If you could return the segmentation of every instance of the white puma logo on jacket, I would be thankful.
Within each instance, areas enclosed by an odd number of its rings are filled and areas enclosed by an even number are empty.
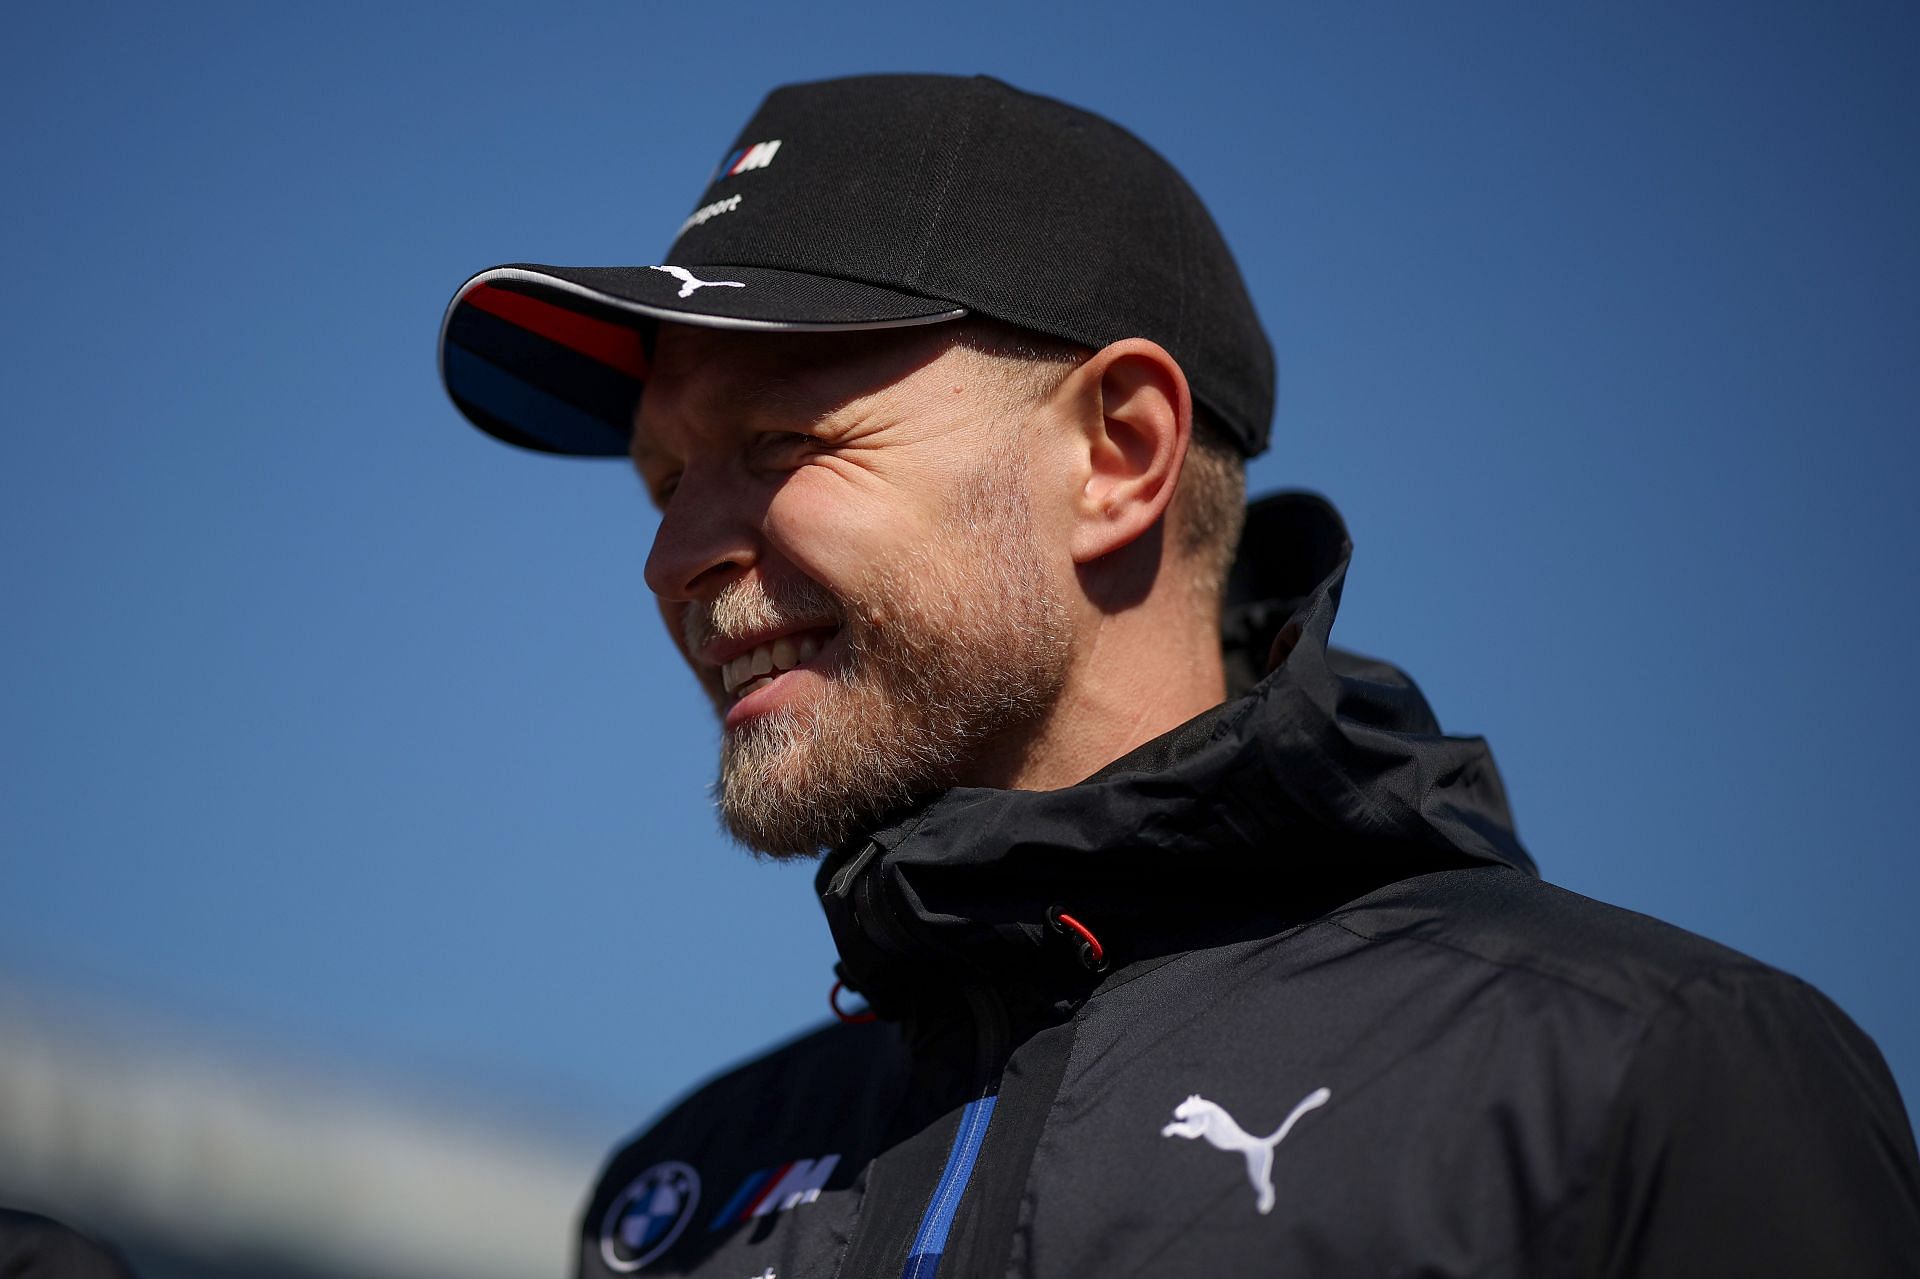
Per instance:
[[[1256,1193],[1258,1211],[1266,1215],[1274,1207],[1275,1195],[1271,1180],[1273,1150],[1305,1113],[1326,1104],[1332,1093],[1322,1086],[1300,1101],[1277,1129],[1269,1136],[1259,1137],[1246,1133],[1223,1107],[1196,1094],[1191,1095],[1174,1110],[1174,1121],[1161,1128],[1162,1137],[1203,1138],[1217,1149],[1239,1152],[1246,1158],[1248,1175]]]

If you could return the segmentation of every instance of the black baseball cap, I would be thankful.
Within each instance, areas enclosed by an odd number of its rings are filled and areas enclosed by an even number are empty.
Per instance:
[[[441,324],[439,355],[442,378],[456,406],[480,428],[508,442],[549,453],[620,456],[627,452],[632,412],[645,383],[651,327],[659,321],[768,332],[854,331],[937,324],[975,314],[1093,348],[1136,335],[1157,341],[1181,363],[1195,395],[1248,457],[1266,447],[1274,396],[1273,355],[1231,253],[1200,199],[1172,166],[1133,134],[1099,116],[985,77],[875,75],[786,86],[773,91],[727,150],[661,263],[580,268],[514,263],[481,271],[459,287]]]

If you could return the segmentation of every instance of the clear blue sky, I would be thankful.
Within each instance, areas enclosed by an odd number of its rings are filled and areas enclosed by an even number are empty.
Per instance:
[[[1282,366],[1275,449],[1252,469],[1253,488],[1315,487],[1343,506],[1358,547],[1337,639],[1411,669],[1450,728],[1491,738],[1527,841],[1551,880],[1701,931],[1820,984],[1878,1039],[1911,1099],[1920,1096],[1915,766],[1920,360],[1920,12],[1909,5],[674,5],[630,2],[559,6],[24,6],[10,13],[0,129],[5,432],[0,433],[0,974],[90,992],[327,1064],[517,1103],[611,1142],[697,1076],[822,1016],[833,956],[804,871],[757,865],[719,838],[706,795],[716,733],[668,649],[640,578],[653,517],[623,467],[521,456],[466,427],[435,381],[434,327],[457,284],[494,262],[655,262],[760,94],[776,82],[874,70],[985,71],[1112,115],[1172,157],[1211,205],[1240,256]]]

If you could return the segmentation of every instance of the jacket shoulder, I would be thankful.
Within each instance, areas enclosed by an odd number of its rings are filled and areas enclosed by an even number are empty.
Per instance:
[[[1813,986],[1728,947],[1641,914],[1601,903],[1513,870],[1479,867],[1415,876],[1370,893],[1319,921],[1357,945],[1302,933],[1330,974],[1346,968],[1341,1000],[1396,1019],[1388,1056],[1371,1083],[1374,1107],[1426,1126],[1430,1097],[1443,1094],[1465,1123],[1445,1149],[1471,1150],[1488,1134],[1527,1133],[1531,1162],[1519,1167],[1516,1193],[1531,1197],[1536,1246],[1581,1274],[1910,1274],[1920,1251],[1920,1155],[1896,1085],[1871,1039]],[[1478,1156],[1476,1177],[1501,1166],[1498,1149]],[[1359,1032],[1343,1025],[1335,1039],[1353,1043]]]
[[[659,1261],[664,1271],[687,1274],[708,1264],[729,1267],[727,1259],[758,1236],[746,1224],[825,1197],[836,1200],[866,1162],[876,1102],[889,1099],[888,1076],[903,1049],[896,1029],[884,1023],[827,1025],[783,1043],[700,1084],[619,1148],[606,1163],[579,1222],[578,1274],[588,1279],[640,1269]],[[836,1213],[813,1207],[792,1228],[806,1234],[845,1229],[845,1202]]]
[[[59,1222],[31,1213],[0,1207],[0,1274],[12,1279],[129,1279],[131,1275],[119,1254]]]
[[[746,1141],[771,1131],[793,1129],[797,1115],[833,1113],[841,1099],[866,1094],[877,1071],[893,1061],[899,1050],[896,1029],[884,1023],[822,1025],[776,1045],[697,1084],[619,1146],[603,1171],[602,1181],[652,1152],[684,1151]]]
[[[1683,986],[1711,975],[1746,976],[1759,982],[1798,981],[1743,953],[1660,920],[1559,888],[1521,871],[1493,866],[1436,872],[1402,880],[1357,900],[1330,917],[1330,922],[1371,942],[1403,941],[1451,950],[1487,965],[1551,981],[1632,1012],[1651,1013]]]

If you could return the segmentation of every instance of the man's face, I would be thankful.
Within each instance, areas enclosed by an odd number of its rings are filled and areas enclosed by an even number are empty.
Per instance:
[[[1067,678],[1069,621],[1064,594],[1073,569],[1062,544],[1036,517],[1027,478],[1036,442],[988,358],[951,346],[937,330],[837,335],[741,334],[663,324],[634,430],[634,461],[663,518],[645,571],[668,626],[721,713],[724,734],[718,796],[727,828],[746,845],[773,856],[805,856],[848,839],[892,809],[955,784],[991,782],[1038,732]]]

